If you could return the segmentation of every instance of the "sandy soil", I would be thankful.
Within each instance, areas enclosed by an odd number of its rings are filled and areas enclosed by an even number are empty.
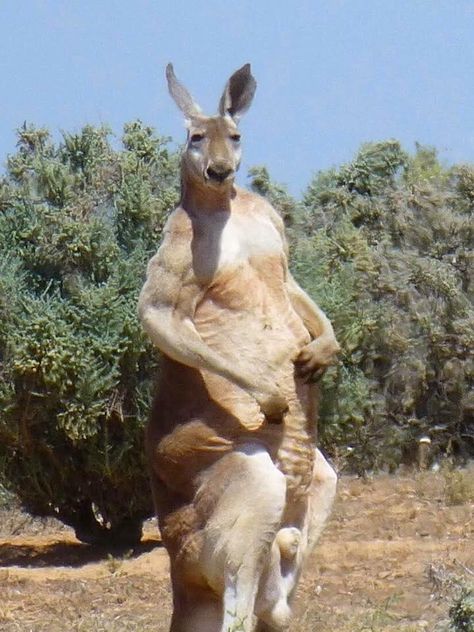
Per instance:
[[[445,630],[450,602],[460,582],[471,582],[474,565],[472,481],[474,474],[472,470],[463,472],[461,488],[453,491],[449,473],[414,473],[396,477],[379,476],[365,480],[346,477],[341,480],[335,510],[326,531],[309,564],[300,586],[292,632],[376,632],[400,630],[404,632]],[[71,531],[56,522],[33,520],[15,510],[0,510],[0,631],[95,632],[167,632],[171,606],[167,557],[153,523],[147,523],[141,545],[124,556],[113,556],[78,542]]]

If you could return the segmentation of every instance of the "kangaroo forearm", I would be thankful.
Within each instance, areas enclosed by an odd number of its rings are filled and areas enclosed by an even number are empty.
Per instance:
[[[325,314],[292,279],[289,287],[290,299],[295,310],[302,319],[310,334],[315,338],[322,336],[331,337],[335,337],[334,331],[331,323]]]
[[[334,331],[331,323],[322,310],[317,308],[298,297],[294,306],[297,312],[303,320],[310,334],[315,338],[322,336],[334,336]]]
[[[154,346],[174,360],[193,368],[209,370],[231,381],[242,388],[250,390],[254,387],[254,379],[251,374],[246,374],[243,368],[229,362],[213,350],[202,340],[192,324],[176,317],[171,313],[162,315],[155,310],[149,309],[142,316],[142,323]]]

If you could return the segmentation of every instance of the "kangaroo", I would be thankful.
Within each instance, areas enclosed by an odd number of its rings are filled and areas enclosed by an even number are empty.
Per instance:
[[[139,315],[146,332],[163,355],[157,389],[145,437],[156,510],[163,542],[170,556],[173,608],[170,632],[282,631],[288,628],[291,616],[291,601],[306,557],[315,543],[330,512],[336,489],[336,474],[315,446],[318,396],[315,380],[330,365],[339,349],[330,321],[290,275],[283,221],[267,200],[234,184],[241,158],[241,136],[237,124],[252,102],[256,85],[248,63],[234,73],[227,82],[215,116],[205,116],[186,88],[177,79],[170,63],[166,70],[169,92],[186,119],[187,139],[181,162],[181,201],[168,219],[157,254],[148,263],[147,277],[139,298]]]

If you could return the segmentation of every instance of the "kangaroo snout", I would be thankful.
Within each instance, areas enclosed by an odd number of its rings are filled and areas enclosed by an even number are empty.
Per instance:
[[[207,167],[205,171],[205,175],[207,179],[216,181],[220,183],[224,182],[227,179],[234,173],[234,169],[228,165],[222,164],[212,164]]]

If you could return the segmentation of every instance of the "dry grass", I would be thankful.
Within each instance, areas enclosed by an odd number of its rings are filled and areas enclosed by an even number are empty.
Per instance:
[[[450,605],[457,586],[467,581],[474,566],[472,540],[474,524],[471,486],[473,470],[461,472],[442,470],[438,473],[426,472],[393,477],[381,476],[366,480],[348,477],[341,481],[338,498],[331,522],[303,577],[299,591],[292,632],[316,632],[324,629],[339,632],[446,632]],[[0,630],[8,632],[167,632],[171,606],[166,553],[158,545],[154,524],[146,525],[144,542],[139,549],[122,557],[114,557],[78,543],[69,531],[55,523],[38,523],[10,510],[0,515],[0,557]]]
[[[449,506],[470,504],[474,502],[474,465],[464,469],[456,469],[448,462],[442,464],[437,475],[429,471],[418,472],[415,476],[415,491],[420,498],[428,500],[434,500]]]
[[[474,502],[474,468],[462,470],[445,467],[442,471],[444,478],[444,493],[446,501],[448,505],[460,505]]]

